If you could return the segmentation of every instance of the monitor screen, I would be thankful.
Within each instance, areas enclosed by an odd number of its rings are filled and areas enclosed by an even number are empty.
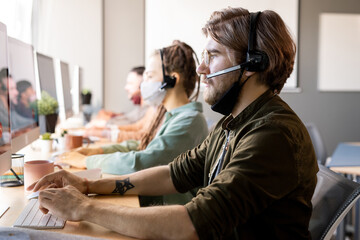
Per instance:
[[[12,137],[12,152],[15,153],[26,146],[39,137],[39,129],[36,96],[36,88],[33,47],[19,40],[10,37],[8,38],[9,60],[9,67],[10,75],[9,82],[10,104],[11,133]]]
[[[6,26],[0,22],[0,175],[7,171],[11,168],[11,141],[10,124],[10,120],[9,91],[7,91],[8,79],[8,60],[7,41],[7,37]]]
[[[73,104],[71,92],[71,83],[70,78],[69,65],[66,63],[61,61],[60,64],[61,72],[62,86],[64,102],[64,109],[66,118],[68,118],[73,116]]]
[[[42,54],[38,53],[36,53],[37,59],[37,64],[41,91],[45,91],[49,93],[52,97],[58,100],[57,96],[56,87],[56,80],[55,75],[54,62],[52,58]]]
[[[82,99],[81,98],[81,91],[83,88],[82,83],[83,73],[83,69],[79,65],[75,65],[73,71],[72,91],[73,101],[74,111],[77,115],[80,112],[81,108]]]

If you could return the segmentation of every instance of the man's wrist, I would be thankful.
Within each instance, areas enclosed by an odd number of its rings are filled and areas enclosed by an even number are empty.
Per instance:
[[[79,215],[80,219],[87,221],[86,220],[91,219],[91,214],[93,214],[93,210],[95,207],[93,203],[95,202],[90,199],[86,200],[88,201],[82,201],[82,202],[78,208],[78,212],[80,216]]]

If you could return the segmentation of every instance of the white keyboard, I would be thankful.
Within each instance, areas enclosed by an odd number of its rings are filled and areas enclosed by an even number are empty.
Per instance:
[[[48,213],[49,214],[44,214],[40,211],[38,199],[31,199],[26,206],[17,219],[13,225],[15,227],[31,228],[38,229],[46,229],[63,228],[65,224],[64,220]]]

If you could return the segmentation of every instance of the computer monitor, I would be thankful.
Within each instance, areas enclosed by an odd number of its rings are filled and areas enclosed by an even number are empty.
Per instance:
[[[59,86],[59,91],[56,92],[60,95],[58,95],[60,112],[60,116],[61,120],[64,120],[69,118],[73,116],[73,104],[71,92],[71,84],[69,66],[68,64],[62,61],[56,61],[56,67],[57,69],[56,74],[57,86]]]
[[[1,85],[0,90],[0,147],[0,176],[11,168],[11,139],[10,124],[9,97],[9,93],[4,86],[7,86],[8,76],[8,60],[7,41],[7,37],[6,26],[0,22],[0,81]]]
[[[69,66],[67,63],[63,62],[61,62],[61,68],[63,92],[64,100],[64,104],[65,108],[66,118],[72,117],[73,115],[73,104],[71,92],[71,82],[70,75]]]
[[[49,93],[50,95],[51,96],[58,100],[56,88],[56,80],[55,75],[54,62],[52,58],[48,56],[44,55],[40,53],[36,53],[37,64],[39,81],[40,83],[40,87],[41,91],[45,91]]]
[[[36,86],[34,62],[34,51],[32,46],[19,40],[9,37],[8,38],[9,60],[9,66],[10,76],[9,81],[10,105],[11,132],[12,140],[12,152],[15,153],[37,139],[38,139],[40,133],[38,116],[36,98]]]
[[[73,109],[75,114],[77,114],[80,112],[81,94],[80,95],[81,88],[82,70],[82,69],[79,65],[75,65],[73,69],[73,78],[71,91],[73,102]]]

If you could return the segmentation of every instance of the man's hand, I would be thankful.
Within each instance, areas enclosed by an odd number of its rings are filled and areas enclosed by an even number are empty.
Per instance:
[[[77,152],[83,155],[88,156],[99,154],[103,154],[104,153],[102,148],[86,148],[82,147],[75,150],[75,152]]]
[[[83,193],[87,193],[88,189],[88,184],[87,180],[84,179],[64,170],[61,170],[47,175],[42,178],[36,182],[30,185],[30,186],[25,190],[37,192],[36,191],[48,188],[63,188],[69,185],[73,186],[81,192]]]
[[[50,211],[54,215],[66,220],[79,221],[83,220],[83,215],[86,211],[86,206],[88,206],[91,200],[80,192],[75,187],[71,186],[67,186],[60,189],[49,188],[44,190],[39,193],[39,201],[40,205],[39,207],[41,211],[45,214]]]

